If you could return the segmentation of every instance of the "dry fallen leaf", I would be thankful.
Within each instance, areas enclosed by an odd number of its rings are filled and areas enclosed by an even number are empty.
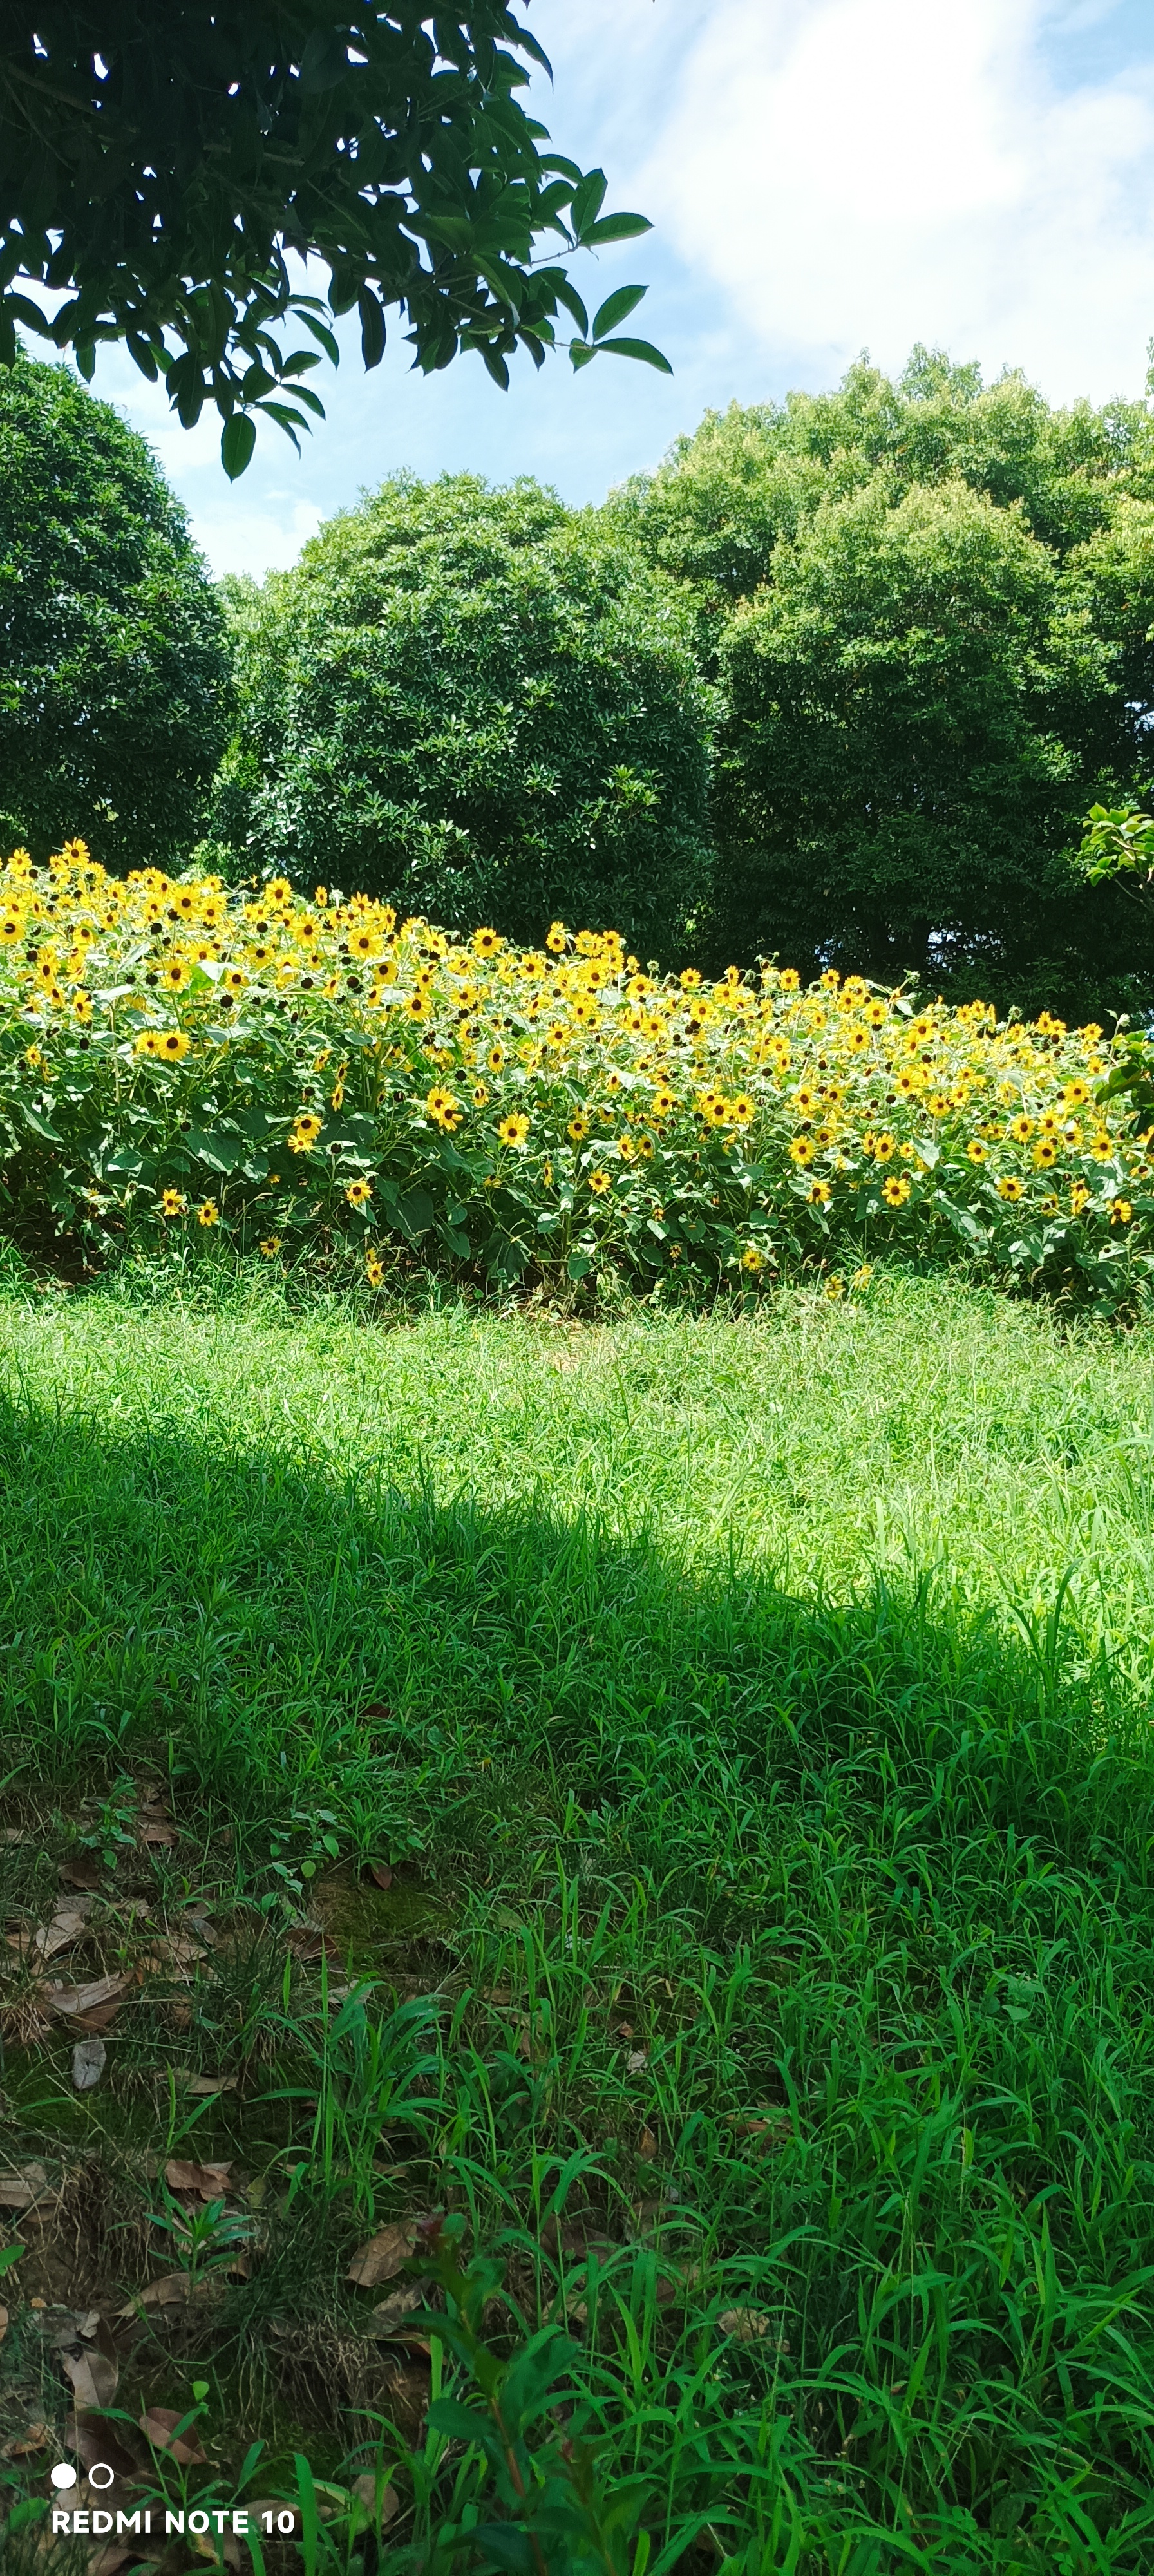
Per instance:
[[[17,2171],[0,2176],[0,2208],[21,2211],[30,2207],[38,2195],[47,2188],[47,2176],[42,2163],[28,2163]]]
[[[9,2320],[9,2312],[6,2306],[0,2304],[0,2342],[6,2333]]]
[[[732,2308],[722,2312],[717,2319],[718,2331],[737,2340],[748,2341],[764,2338],[771,2330],[771,2318],[767,2313],[748,2308]]]
[[[391,1888],[393,1875],[391,1867],[386,1863],[379,1861],[370,1861],[368,1865],[369,1873],[378,1887],[386,1891]]]
[[[72,2052],[72,2081],[75,2089],[82,2092],[93,2089],[98,2083],[106,2065],[107,2053],[103,2039],[99,2037],[89,2037],[77,2043]]]
[[[631,2073],[640,2072],[646,2065],[648,2061],[648,2050],[644,2046],[630,2052],[627,2058],[627,2071]]]
[[[85,2471],[100,2461],[111,2466],[117,2478],[130,2482],[137,2477],[139,2464],[135,2456],[125,2447],[121,2425],[106,2416],[77,2409],[67,2422],[63,2449],[76,2457]]]
[[[86,1931],[92,1900],[82,1900],[79,1904],[58,1910],[48,1922],[37,1927],[34,1932],[6,1935],[9,1947],[38,1963],[45,1962],[80,1939]]]
[[[25,2458],[49,2448],[56,2449],[56,2437],[48,2425],[41,2421],[30,2424],[23,2435],[10,2440],[4,2447],[3,2457],[16,2459]]]
[[[45,1998],[54,2011],[68,2018],[87,2013],[122,1996],[130,1986],[130,1977],[119,1973],[112,1973],[82,1986],[51,1983],[44,1990]]]
[[[95,2309],[80,2311],[57,2305],[45,2310],[38,2320],[38,2331],[47,2348],[59,2350],[74,2344],[79,2340],[93,2340],[101,2324],[100,2312]]]
[[[63,1884],[71,1888],[82,1890],[96,1890],[100,1886],[102,1874],[101,1862],[95,1853],[84,1852],[66,1860],[59,1865],[58,1876]]]
[[[139,1831],[139,1840],[148,1847],[174,1847],[178,1838],[176,1829],[167,1821],[151,1816],[142,1822]]]
[[[349,2268],[347,2278],[358,2285],[370,2288],[395,2277],[414,2250],[417,2231],[415,2220],[405,2220],[393,2224],[378,2232],[355,2254]]]
[[[375,2307],[366,2321],[364,2331],[373,2338],[379,2340],[395,2339],[404,2321],[412,2316],[422,2301],[427,2284],[420,2282],[396,2292]]]
[[[183,2069],[175,2068],[170,2070],[177,2086],[197,2096],[203,2096],[219,2092],[235,2092],[238,2087],[238,2078],[234,2076],[210,2076],[196,2073]]]
[[[379,2530],[391,2521],[399,2511],[399,2498],[391,2485],[384,2483],[371,2473],[356,2477],[350,2491],[355,2501],[363,2510],[371,2524]]]
[[[638,2143],[638,2154],[641,2159],[647,2161],[653,2160],[657,2153],[657,2140],[655,2134],[647,2126],[642,2130]]]
[[[301,1964],[309,1964],[320,1960],[322,1955],[339,1966],[342,1954],[327,1937],[321,1927],[306,1922],[290,1926],[286,1936],[287,1945]]]
[[[205,2274],[195,2282],[189,2273],[178,2273],[162,2277],[146,2286],[118,2314],[123,2320],[135,2316],[141,2308],[187,2305],[191,2300],[209,2296],[218,2285],[213,2274]]]
[[[77,2356],[70,2355],[66,2352],[61,2355],[61,2365],[73,2388],[77,2407],[85,2411],[102,2412],[111,2404],[116,2392],[120,2370],[116,2358],[96,2349]]]
[[[68,2016],[73,2028],[85,2034],[101,2034],[110,2027],[116,2018],[120,2009],[121,1999],[106,2002],[89,2011]]]
[[[162,2451],[180,2467],[202,2463],[206,2457],[193,2424],[185,2425],[184,2430],[178,2433],[177,2428],[183,2423],[183,2413],[175,2410],[154,2407],[146,2411],[139,2420],[140,2428],[155,2450]]]
[[[167,2161],[164,2169],[166,2181],[173,2190],[197,2193],[202,2199],[209,2201],[226,2195],[230,2188],[231,2162],[201,2163],[175,2158]]]

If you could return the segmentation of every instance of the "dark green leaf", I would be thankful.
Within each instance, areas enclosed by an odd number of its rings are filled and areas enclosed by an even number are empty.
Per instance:
[[[645,363],[666,374],[672,375],[673,369],[667,358],[652,344],[644,340],[627,337],[614,337],[598,342],[598,348]]]
[[[628,285],[615,290],[602,304],[598,310],[592,325],[592,338],[599,342],[607,332],[615,330],[640,303],[648,290],[642,285]]]
[[[299,76],[300,88],[305,93],[321,93],[334,87],[349,70],[347,48],[343,37],[330,26],[321,25],[313,28],[307,39],[301,59]]]
[[[386,329],[384,312],[376,294],[367,286],[361,286],[357,298],[361,324],[361,341],[363,361],[367,370],[374,368],[381,362],[386,344]]]
[[[537,2561],[529,2534],[509,2524],[478,2524],[468,2535],[472,2547],[484,2563],[510,2572],[510,2576],[537,2576]]]
[[[590,238],[590,227],[595,223],[607,192],[607,181],[604,171],[597,169],[585,175],[574,191],[570,206],[570,223],[573,234],[577,241],[583,243]]]
[[[256,433],[255,422],[249,414],[236,412],[225,422],[221,436],[221,456],[225,471],[230,480],[236,480],[245,470],[254,452]]]
[[[652,229],[651,221],[638,214],[622,212],[598,220],[582,237],[585,246],[593,247],[641,235]]]

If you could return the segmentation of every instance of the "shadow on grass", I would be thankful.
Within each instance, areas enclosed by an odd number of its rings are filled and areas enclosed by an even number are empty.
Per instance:
[[[415,1830],[467,1846],[477,1817],[505,1813],[521,1844],[534,1823],[552,1840],[574,1804],[630,1862],[675,1874],[684,1849],[702,1905],[701,1861],[727,1879],[747,1840],[764,1849],[787,1802],[854,1828],[879,1801],[896,1850],[989,1829],[1034,1846],[1038,1868],[1060,1861],[1145,1884],[1154,1756],[1109,1679],[1067,1667],[1057,1614],[1028,1642],[987,1618],[961,1617],[924,1582],[902,1596],[882,1585],[845,1606],[794,1599],[736,1552],[709,1577],[688,1573],[643,1534],[629,1544],[540,1504],[499,1511],[329,1476],[278,1451],[197,1441],[162,1425],[146,1436],[8,1404],[0,1415],[0,1470],[6,1493],[0,1551],[10,1641],[1,1693],[12,1777],[59,1784],[146,1751],[176,1766],[190,1796],[224,1800],[238,1821],[282,1819],[301,1808],[331,1806],[355,1841]]]

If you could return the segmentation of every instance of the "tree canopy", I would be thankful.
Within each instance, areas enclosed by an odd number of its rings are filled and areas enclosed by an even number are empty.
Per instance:
[[[707,698],[694,667],[688,616],[673,587],[587,513],[572,513],[528,478],[499,491],[468,475],[424,483],[404,475],[319,532],[293,571],[233,590],[242,725],[219,786],[217,829],[229,837],[240,862],[373,892],[458,929],[491,919],[512,939],[540,940],[555,913],[576,922],[616,926],[643,959],[683,951],[689,921],[707,893]]]
[[[606,177],[547,149],[548,132],[520,103],[529,61],[549,67],[535,40],[504,0],[475,0],[466,11],[433,11],[413,0],[349,0],[340,11],[314,0],[168,0],[8,0],[0,35],[0,362],[15,356],[17,326],[48,334],[91,377],[99,341],[121,340],[148,378],[163,372],[181,422],[192,426],[208,401],[223,415],[222,458],[231,476],[247,465],[262,411],[294,437],[324,407],[307,378],[324,353],[337,361],[331,318],[357,308],[365,365],[380,361],[390,307],[406,313],[416,364],[428,372],[472,348],[502,387],[518,345],[541,364],[564,314],[576,325],[570,355],[581,366],[603,350],[668,366],[651,344],[620,331],[646,289],[622,284],[589,317],[563,256],[648,231],[641,215],[604,212]],[[290,254],[328,269],[327,302],[291,282]],[[50,320],[19,281],[64,294]],[[290,350],[284,331],[296,321],[309,337]]]
[[[943,982],[952,974],[1004,998],[1111,995],[1119,1008],[1154,974],[1154,941],[1108,887],[1091,893],[1078,859],[1087,807],[1147,797],[1154,763],[1154,420],[1146,403],[1054,410],[1017,374],[984,388],[979,372],[918,350],[899,384],[861,361],[833,394],[708,415],[695,436],[679,441],[660,470],[614,498],[608,517],[692,598],[702,664],[721,686],[713,821],[717,855],[714,920],[718,954],[777,953],[804,971],[824,963],[886,975],[912,967]]]
[[[20,360],[0,373],[0,847],[22,842],[39,858],[72,834],[84,835],[107,867],[173,866],[196,840],[203,799],[230,731],[231,675],[228,638],[220,604],[176,502],[145,443],[107,406],[91,398],[67,368]]]

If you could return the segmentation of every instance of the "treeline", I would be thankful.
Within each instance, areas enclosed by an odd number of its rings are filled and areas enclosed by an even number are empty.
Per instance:
[[[776,954],[806,976],[825,964],[889,979],[911,970],[943,991],[1077,1013],[1145,1009],[1154,1001],[1152,916],[1115,886],[1089,886],[1078,856],[1088,807],[1150,800],[1154,756],[1154,410],[1145,403],[1054,410],[1017,374],[984,387],[979,372],[919,350],[897,384],[860,362],[835,393],[717,414],[599,509],[571,512],[535,483],[400,477],[322,529],[290,572],[212,587],[148,450],[64,371],[23,362],[0,381],[0,834],[35,850],[80,829],[108,865],[180,864],[193,850],[232,877],[278,873],[378,893],[460,928],[484,919],[520,941],[540,939],[552,915],[619,927],[638,956],[721,965]]]

